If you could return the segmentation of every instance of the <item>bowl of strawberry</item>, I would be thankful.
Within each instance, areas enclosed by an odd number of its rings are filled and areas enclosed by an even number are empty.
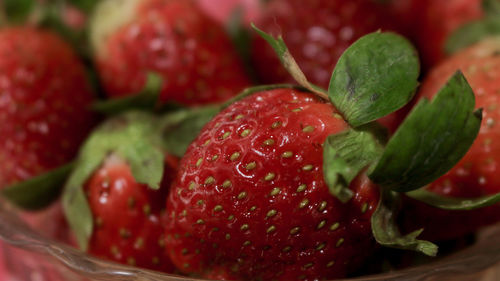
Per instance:
[[[496,280],[494,267],[500,263],[500,181],[496,174],[498,156],[500,81],[500,1],[451,1],[443,8],[435,1],[398,1],[344,0],[303,2],[296,0],[251,1],[145,0],[64,1],[4,0],[0,20],[0,182],[0,280],[194,280],[472,280]],[[431,29],[439,21],[441,28]]]

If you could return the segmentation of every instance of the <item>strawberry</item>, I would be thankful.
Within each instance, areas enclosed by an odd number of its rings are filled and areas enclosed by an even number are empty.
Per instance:
[[[89,245],[89,253],[101,257],[121,263],[162,271],[171,272],[173,267],[168,258],[164,254],[163,250],[164,246],[162,220],[163,204],[167,194],[170,183],[176,168],[176,160],[171,157],[166,160],[166,169],[160,190],[149,189],[147,185],[137,183],[132,174],[129,165],[115,154],[107,158],[99,169],[94,172],[85,186],[89,203],[94,219],[95,227]]]
[[[160,99],[164,102],[174,102],[189,105],[213,103],[224,101],[249,85],[245,72],[230,41],[222,28],[199,11],[193,1],[175,0],[167,1],[163,0],[127,1],[108,0],[99,4],[91,23],[91,39],[95,54],[94,58],[104,88],[111,98],[137,92],[143,87],[147,72],[155,72],[163,77],[164,83]]]
[[[321,0],[309,1],[306,6],[302,0],[274,0],[269,3],[262,17],[258,22],[259,27],[275,35],[283,34],[292,55],[311,82],[323,87],[327,87],[330,80],[330,74],[340,56],[352,43],[363,35],[380,29],[389,30],[396,30],[392,20],[380,5],[374,3],[370,0]],[[291,80],[289,76],[278,60],[270,47],[260,38],[256,38],[252,47],[252,57],[259,76],[265,83],[278,83]]]
[[[495,194],[500,192],[500,180],[498,176],[497,164],[500,159],[500,144],[496,141],[500,136],[500,130],[498,130],[500,98],[500,38],[492,38],[460,52],[445,60],[431,71],[424,81],[419,93],[418,98],[432,97],[434,92],[459,68],[463,71],[472,88],[477,95],[476,100],[477,105],[484,108],[484,119],[478,136],[471,148],[460,162],[450,171],[429,186],[428,190],[444,196],[464,198],[472,198]],[[403,216],[403,221],[411,224],[407,228],[424,226],[426,230],[424,233],[427,237],[438,240],[456,238],[475,231],[480,227],[500,221],[500,205],[495,205],[490,207],[469,212],[463,211],[443,211],[412,201]]]
[[[261,13],[261,0],[196,0],[201,10],[213,19],[220,24],[228,24],[233,16],[237,13],[241,13],[242,22],[248,25],[258,19],[258,18]]]
[[[80,144],[96,122],[95,115],[87,109],[94,98],[84,67],[72,49],[55,35],[49,32],[27,27],[11,27],[0,29],[0,70],[2,74],[0,82],[0,160],[3,164],[0,170],[0,188],[32,177],[55,168],[72,160]]]
[[[445,1],[423,0],[413,0],[415,6],[419,6],[418,11],[413,8],[412,12],[417,14],[417,20],[414,24],[414,30],[418,47],[421,53],[423,63],[425,68],[429,68],[438,63],[446,57],[445,50],[445,43],[449,36],[457,29],[466,23],[479,19],[484,15],[481,5],[482,0],[451,0]]]
[[[323,154],[322,144],[328,135],[346,130],[348,126],[330,104],[326,104],[310,94],[290,89],[279,89],[257,93],[233,104],[210,121],[189,148],[180,165],[179,176],[173,186],[167,203],[166,246],[175,265],[183,272],[211,276],[223,266],[229,276],[234,275],[240,279],[289,280],[300,278],[308,279],[342,277],[351,269],[356,267],[374,248],[374,240],[371,234],[370,218],[377,205],[379,195],[373,184],[364,176],[360,176],[349,186],[355,194],[353,199],[345,205],[330,195],[324,181],[322,168]]]
[[[375,241],[384,246],[415,250],[431,256],[436,255],[437,247],[429,242],[416,239],[421,230],[402,236],[395,222],[400,192],[416,190],[442,175],[464,155],[479,131],[481,112],[474,110],[474,95],[460,72],[453,76],[432,102],[421,102],[387,143],[376,125],[372,121],[395,111],[410,100],[417,85],[418,61],[415,50],[403,37],[389,33],[374,33],[365,36],[352,45],[341,57],[334,71],[328,92],[310,83],[301,70],[281,37],[275,38],[259,29],[255,28],[279,55],[285,67],[303,88],[275,85],[247,90],[231,104],[224,105],[221,112],[207,124],[187,149],[168,197],[165,235],[166,249],[172,261],[181,272],[209,278],[252,280],[313,280],[344,277],[358,268],[376,247]],[[207,113],[200,111],[187,118],[196,126]],[[426,138],[418,138],[422,126],[431,127]],[[184,132],[187,123],[175,126]]]

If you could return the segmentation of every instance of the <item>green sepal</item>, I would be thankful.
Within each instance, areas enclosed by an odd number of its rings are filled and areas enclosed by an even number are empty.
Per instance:
[[[145,84],[142,90],[135,94],[120,98],[116,98],[98,102],[92,105],[93,110],[108,115],[115,115],[131,110],[141,110],[152,111],[157,108],[163,83],[163,78],[155,73],[151,72],[147,74]]]
[[[467,211],[486,207],[491,206],[500,202],[500,193],[492,195],[475,198],[457,198],[439,195],[439,194],[423,189],[419,189],[414,191],[406,193],[407,196],[414,199],[422,202],[428,205],[441,209],[453,211],[458,211],[462,210]]]
[[[351,129],[328,137],[324,143],[323,148],[323,172],[325,181],[329,189],[331,194],[344,203],[350,200],[354,195],[352,191],[349,187],[352,180],[364,169],[379,158],[383,151],[383,146],[369,128],[365,130],[357,130]]]
[[[278,56],[283,66],[296,81],[300,85],[312,92],[328,101],[328,96],[327,92],[323,89],[309,82],[297,63],[289,51],[281,35],[276,38],[269,34],[261,30],[252,23],[252,28],[264,39],[269,43],[274,50]]]
[[[157,120],[150,114],[143,112],[129,112],[110,119],[98,127],[90,136],[82,147],[75,163],[75,167],[65,186],[62,200],[65,213],[68,221],[76,236],[82,250],[86,250],[93,228],[93,218],[83,188],[84,184],[110,154],[115,154],[129,164],[136,182],[148,185],[151,189],[159,189],[164,169],[164,156],[161,146],[160,137],[157,131]]]
[[[103,0],[65,0],[68,2],[85,12],[86,14],[90,14],[94,9],[97,4]]]
[[[500,16],[500,1],[498,0],[483,0],[482,3],[482,8],[486,15],[490,17],[496,17]]]
[[[452,54],[464,48],[471,46],[476,43],[487,37],[496,36],[500,35],[500,15],[495,16],[487,17],[480,20],[471,22],[461,27],[454,32],[447,40],[445,46],[445,52],[448,54]]]
[[[368,175],[372,181],[385,189],[403,192],[414,190],[426,185],[443,175],[457,163],[466,153],[475,139],[480,129],[482,114],[481,110],[474,111],[475,101],[474,94],[462,73],[458,71],[438,93],[431,103],[423,98],[407,117],[388,143],[384,152],[373,172]]]
[[[26,210],[35,211],[42,209],[48,206],[52,203],[57,200],[63,188],[65,182],[73,167],[73,163],[70,163],[30,179],[7,187],[2,190],[1,194],[10,201],[19,207]]]
[[[23,23],[31,16],[34,10],[38,4],[35,0],[3,0],[3,3],[0,3],[2,9],[3,7],[2,16],[6,16],[5,20],[9,23],[14,23],[18,24]]]
[[[385,33],[375,32],[362,37],[349,47],[340,58],[333,72],[328,91],[330,99],[352,127],[357,127],[385,116],[397,110],[407,104],[414,96],[418,83],[420,68],[417,52],[410,42],[403,37],[393,33]]]
[[[426,240],[418,240],[417,237],[422,233],[423,229],[415,231],[406,235],[402,235],[396,223],[397,213],[400,207],[400,195],[394,192],[382,190],[381,197],[377,208],[371,218],[372,232],[377,242],[381,245],[387,247],[407,250],[411,250],[422,253],[429,256],[437,256],[438,246]]]

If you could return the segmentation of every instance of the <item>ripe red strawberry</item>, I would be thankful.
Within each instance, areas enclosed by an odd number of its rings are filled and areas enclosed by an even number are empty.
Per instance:
[[[498,164],[500,160],[500,145],[497,141],[500,137],[499,123],[500,119],[500,38],[493,38],[485,41],[458,53],[446,60],[431,71],[424,81],[419,94],[419,98],[432,96],[457,69],[462,70],[475,93],[477,106],[483,108],[483,121],[479,135],[470,150],[465,156],[452,170],[430,185],[428,189],[441,195],[456,197],[477,197],[491,195],[500,192],[500,179],[498,175]],[[408,228],[425,227],[425,236],[435,239],[442,239],[455,238],[474,231],[481,226],[500,221],[500,204],[490,207],[469,212],[461,211],[443,211],[414,202],[413,206],[406,210],[406,222],[412,221]]]
[[[117,156],[111,155],[92,176],[85,186],[90,207],[94,217],[94,230],[89,245],[89,253],[118,262],[161,271],[172,272],[173,266],[164,253],[164,247],[162,219],[163,209],[170,183],[176,170],[177,160],[167,157],[165,172],[161,188],[155,191],[142,184],[137,183],[128,164]]]
[[[384,11],[383,7],[368,0],[322,0],[308,1],[306,6],[302,0],[274,0],[269,3],[257,26],[263,30],[275,35],[282,34],[292,55],[311,82],[323,87],[327,87],[331,77],[331,73],[341,55],[352,43],[363,35],[380,29],[393,31],[395,27],[390,16]],[[290,81],[290,77],[281,65],[274,52],[263,39],[257,37],[253,45],[252,55],[258,75],[264,82],[275,83]]]
[[[244,279],[285,280],[328,278],[341,277],[362,262],[374,246],[374,240],[371,233],[370,218],[378,203],[378,189],[362,174],[350,186],[355,194],[352,200],[344,204],[330,195],[323,177],[323,143],[330,134],[346,130],[348,126],[331,105],[320,101],[313,95],[290,89],[279,89],[260,92],[233,104],[210,121],[189,148],[180,165],[180,172],[173,186],[167,203],[166,246],[172,261],[181,271],[208,277],[219,277]]]
[[[483,17],[483,11],[481,7],[481,0],[449,0],[445,1],[425,0],[414,0],[415,4],[419,9],[412,8],[411,12],[417,14],[417,20],[414,24],[414,31],[416,36],[417,44],[423,60],[424,66],[428,68],[434,66],[446,57],[445,50],[445,43],[447,39],[456,29],[469,22]]]
[[[3,163],[0,172],[0,188],[16,182],[21,181],[55,168],[72,160],[79,146],[95,122],[95,116],[87,109],[94,98],[83,65],[70,47],[56,36],[49,32],[26,27],[13,27],[0,29],[0,137],[0,162]]]
[[[122,96],[137,92],[143,87],[147,72],[155,72],[163,76],[164,82],[160,98],[164,102],[175,102],[190,105],[220,102],[228,99],[250,84],[233,47],[222,28],[199,11],[193,1],[177,0],[167,0],[124,1],[108,0],[100,4],[92,21],[91,38],[94,47],[96,64],[105,90],[112,97]]]
[[[213,19],[220,24],[228,24],[234,14],[234,13],[241,12],[242,20],[244,24],[248,25],[258,19],[258,18],[261,13],[261,0],[197,0],[199,6],[201,10],[208,15]]]

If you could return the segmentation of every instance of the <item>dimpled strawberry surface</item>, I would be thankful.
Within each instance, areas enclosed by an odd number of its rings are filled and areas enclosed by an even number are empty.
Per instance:
[[[223,272],[240,279],[275,279],[286,280],[343,277],[349,269],[358,265],[374,246],[371,234],[370,218],[378,199],[378,192],[365,176],[360,176],[351,186],[356,195],[349,203],[343,204],[330,195],[323,178],[322,166],[323,156],[322,144],[328,135],[347,129],[347,125],[336,113],[333,107],[320,101],[313,95],[290,89],[279,89],[255,94],[230,106],[211,121],[191,145],[181,163],[177,181],[173,186],[167,204],[166,245],[173,262],[184,272],[210,276],[214,271]]]

